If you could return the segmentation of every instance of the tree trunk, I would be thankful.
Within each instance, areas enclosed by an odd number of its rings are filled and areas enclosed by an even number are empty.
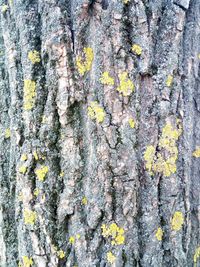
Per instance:
[[[199,78],[200,48],[200,4],[199,0],[22,0],[7,0],[1,1],[0,75],[1,147],[0,172],[0,267],[56,266],[81,267],[103,266],[128,267],[185,267],[200,266],[200,130],[200,97]]]

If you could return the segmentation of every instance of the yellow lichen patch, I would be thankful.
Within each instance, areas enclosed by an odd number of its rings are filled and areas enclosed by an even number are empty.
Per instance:
[[[4,13],[8,10],[9,6],[5,4],[3,6],[2,4],[1,11],[2,9],[2,13]]]
[[[124,244],[125,239],[124,234],[124,229],[119,227],[118,227],[116,223],[112,223],[112,224],[109,225],[111,226],[107,226],[104,224],[101,226],[102,232],[103,237],[107,238],[111,238],[111,244],[114,245],[120,245]]]
[[[7,139],[11,137],[11,131],[8,127],[5,131],[5,138]]]
[[[26,154],[22,154],[21,157],[21,161],[26,161],[27,159],[27,155]]]
[[[156,152],[155,148],[151,145],[149,145],[149,147],[148,145],[144,154],[144,158],[146,162],[146,166],[145,164],[147,170],[152,174],[152,168],[154,161],[155,152]]]
[[[81,75],[83,75],[87,72],[90,71],[94,57],[93,49],[89,47],[85,47],[87,48],[84,48],[84,60],[81,56],[77,57],[76,63],[78,71]]]
[[[167,123],[163,128],[161,137],[159,141],[159,148],[160,152],[155,156],[155,148],[152,146],[148,146],[145,151],[144,158],[146,162],[146,168],[152,176],[153,173],[160,173],[167,177],[176,172],[176,163],[178,156],[178,149],[176,145],[176,141],[177,141],[182,132],[182,130],[180,126],[180,122],[179,124],[177,124],[178,129],[174,129],[171,123]]]
[[[142,50],[141,46],[137,44],[133,44],[131,50],[132,48],[132,50],[136,55],[140,56],[142,54]]]
[[[65,256],[65,252],[63,250],[59,250],[58,252],[57,250],[57,256],[61,259],[63,259]]]
[[[39,63],[40,61],[40,53],[38,51],[34,50],[33,51],[29,51],[28,55],[28,59],[33,63],[31,64]]]
[[[128,78],[128,73],[126,72],[122,72],[124,73],[119,74],[119,79],[120,85],[115,89],[118,91],[124,96],[128,96],[133,92],[135,87],[132,81]]]
[[[9,5],[12,6],[13,4],[13,0],[9,0]]]
[[[98,123],[102,123],[104,120],[105,116],[105,112],[103,108],[99,105],[97,101],[92,101],[94,102],[91,102],[89,107],[88,108],[88,115],[91,119],[95,119]]]
[[[27,169],[27,167],[23,165],[19,168],[19,172],[23,174],[25,174]]]
[[[18,195],[18,199],[19,201],[23,201],[23,193],[21,191]]]
[[[115,262],[116,258],[114,255],[110,250],[107,254],[107,261],[111,264],[113,264]]]
[[[22,263],[18,263],[20,264],[17,266],[22,267],[31,267],[33,265],[33,261],[31,257],[30,258],[27,256],[22,256]]]
[[[80,239],[81,235],[79,234],[77,234],[76,237],[78,239]]]
[[[82,199],[82,203],[83,205],[87,205],[88,201],[86,197],[83,197]]]
[[[34,107],[35,103],[36,91],[36,85],[35,81],[29,80],[24,80],[24,100],[23,98],[24,104],[24,110],[30,110]]]
[[[35,173],[39,181],[44,181],[45,177],[48,172],[49,169],[48,166],[41,166],[41,167],[35,170]]]
[[[34,150],[33,155],[35,159],[35,160],[39,160],[39,159],[38,155],[36,151],[35,152]]]
[[[32,211],[28,209],[25,209],[23,215],[24,213],[24,220],[25,224],[27,224],[34,225],[37,218],[37,215],[35,211]]]
[[[195,251],[193,259],[194,263],[194,267],[196,267],[198,259],[200,258],[200,247],[198,247]]]
[[[11,137],[11,131],[8,127],[5,131],[5,138],[7,139]]]
[[[173,216],[171,222],[171,229],[175,231],[179,231],[181,229],[184,222],[184,218],[182,212],[178,211],[176,211]]]
[[[155,235],[158,241],[161,241],[163,237],[163,231],[161,227],[158,227],[157,231],[156,231]]]
[[[135,122],[133,118],[130,118],[129,120],[129,124],[131,128],[134,128],[135,126]]]
[[[60,177],[64,177],[64,172],[62,170],[59,175]]]
[[[100,80],[101,83],[105,85],[114,85],[114,79],[110,76],[109,72],[104,72],[101,77]]]
[[[70,236],[69,238],[69,242],[70,244],[74,244],[75,242],[75,237],[74,236]]]
[[[173,82],[173,76],[172,75],[168,75],[167,79],[166,80],[166,85],[167,87],[171,87],[171,86]]]
[[[195,151],[194,151],[192,155],[197,158],[199,158],[200,156],[200,147],[197,147]]]
[[[35,188],[33,192],[34,196],[38,197],[37,196],[39,195],[40,191],[40,189],[39,188]]]

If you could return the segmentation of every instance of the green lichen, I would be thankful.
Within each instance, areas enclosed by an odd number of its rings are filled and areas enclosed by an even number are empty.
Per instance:
[[[28,110],[30,110],[34,107],[35,103],[36,93],[36,85],[35,81],[29,80],[24,80],[24,100],[23,98],[24,104],[24,110],[30,111]]]
[[[161,227],[158,227],[157,231],[156,231],[155,235],[158,241],[162,241],[163,235],[163,231]]]
[[[102,231],[102,236],[106,238],[110,238],[111,240],[111,244],[114,245],[120,245],[124,244],[125,240],[124,233],[124,229],[119,227],[118,226],[116,223],[113,223],[109,225],[111,226],[106,226],[104,223],[101,227]]]
[[[176,211],[173,216],[171,222],[171,229],[175,231],[179,231],[181,229],[184,222],[184,217],[182,213],[183,212],[177,211]]]
[[[172,75],[168,75],[167,79],[166,80],[166,85],[167,87],[171,87],[171,86],[173,82],[173,76]]]
[[[167,177],[176,172],[177,168],[176,167],[176,163],[178,156],[178,149],[176,143],[178,139],[182,132],[182,130],[180,126],[180,122],[178,120],[177,125],[178,129],[175,129],[169,121],[163,128],[161,137],[159,141],[159,151],[155,156],[155,149],[151,144],[149,147],[148,145],[144,154],[144,158],[146,163],[146,168],[151,175],[155,173],[160,173]]]
[[[115,260],[116,260],[116,256],[110,251],[108,252],[107,253],[107,260],[111,265],[114,264]]]
[[[104,72],[101,77],[100,80],[101,83],[105,85],[114,85],[114,79],[110,76],[109,72]]]
[[[25,224],[30,225],[34,225],[37,218],[37,213],[35,211],[31,211],[31,210],[26,208],[24,211],[23,216],[24,214],[24,220]]]
[[[96,120],[98,123],[102,123],[104,121],[105,117],[105,112],[103,108],[99,105],[97,101],[92,101],[94,102],[91,102],[89,107],[88,108],[88,116],[92,119]]]
[[[123,73],[119,74],[119,86],[115,89],[119,92],[124,96],[128,96],[133,92],[135,87],[133,83],[128,77],[128,73],[126,72],[121,72]]]
[[[48,166],[41,166],[41,167],[35,170],[35,173],[39,181],[44,181],[45,178],[47,173],[48,173],[49,169]]]
[[[29,51],[28,55],[28,59],[33,63],[31,64],[35,64],[40,62],[40,53],[38,51],[34,50],[33,51]]]
[[[76,63],[78,71],[80,75],[84,75],[86,73],[91,70],[94,57],[93,49],[89,47],[85,47],[84,50],[84,60],[82,57],[78,56],[76,60]]]
[[[137,44],[133,44],[132,48],[131,48],[134,53],[139,56],[142,54],[142,50],[141,46]]]

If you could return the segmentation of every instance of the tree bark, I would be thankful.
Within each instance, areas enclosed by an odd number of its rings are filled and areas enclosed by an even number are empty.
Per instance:
[[[64,0],[1,0],[0,59],[0,107],[1,129],[0,146],[1,150],[0,167],[0,267],[33,266],[46,267],[61,266],[76,267],[108,266],[123,267],[185,267],[200,266],[200,161],[198,151],[200,144],[200,95],[199,78],[200,48],[200,0]],[[104,72],[109,72],[109,82],[102,78]],[[170,166],[169,160],[174,161]]]

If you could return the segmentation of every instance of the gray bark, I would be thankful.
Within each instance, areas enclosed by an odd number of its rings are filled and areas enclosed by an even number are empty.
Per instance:
[[[116,258],[112,266],[123,267],[190,267],[195,266],[194,255],[200,245],[200,159],[193,156],[193,152],[200,144],[200,89],[199,85],[200,21],[200,0],[131,0],[126,4],[121,0],[17,0],[5,2],[1,0],[0,75],[0,117],[1,121],[0,156],[0,267],[14,267],[23,264],[23,255],[33,259],[33,266],[45,267],[62,266],[74,267],[111,266],[107,258],[107,253],[111,251]],[[159,154],[159,141],[167,121],[174,122],[177,118],[181,121],[182,133],[176,143],[178,148],[177,171],[167,177],[157,171],[150,175],[145,165],[144,154],[148,146],[153,144]],[[102,224],[109,226],[112,222],[124,229],[125,242],[120,245],[112,245],[110,239],[102,235]],[[94,54],[92,68],[82,77],[77,70],[76,62],[77,56],[83,56],[84,47],[92,47]],[[24,111],[24,80],[36,81],[36,101],[32,110]],[[119,73],[127,71],[135,86],[134,92],[129,96],[124,97],[116,89],[119,79]],[[105,111],[105,120],[100,124],[88,116],[88,107],[91,101],[97,101]],[[173,215],[177,210],[183,214],[184,222],[180,230],[174,231],[171,226]],[[108,71],[115,80],[115,86],[102,85],[99,80],[104,71]],[[34,225],[25,224],[24,209],[35,211],[37,215]],[[42,166],[48,166],[48,172],[43,182],[37,179],[35,170]],[[39,51],[41,59],[40,63],[32,64],[28,58],[28,53],[34,50]],[[142,53],[139,57],[130,49],[135,42],[142,47]],[[157,240],[155,234],[159,226],[164,234],[161,241]],[[173,82],[170,87],[166,86],[167,75],[173,75]],[[127,121],[132,116],[137,125],[132,129]],[[58,256],[59,249],[66,253],[63,258]],[[27,167],[24,174],[19,171],[21,166]],[[197,253],[196,267],[200,266],[200,260]],[[28,157],[23,163],[21,158],[23,154]],[[36,197],[34,191],[37,187],[40,191]],[[70,237],[75,237],[74,243],[69,241]],[[6,130],[10,129],[11,134],[5,135]],[[39,159],[33,156],[36,151]]]

